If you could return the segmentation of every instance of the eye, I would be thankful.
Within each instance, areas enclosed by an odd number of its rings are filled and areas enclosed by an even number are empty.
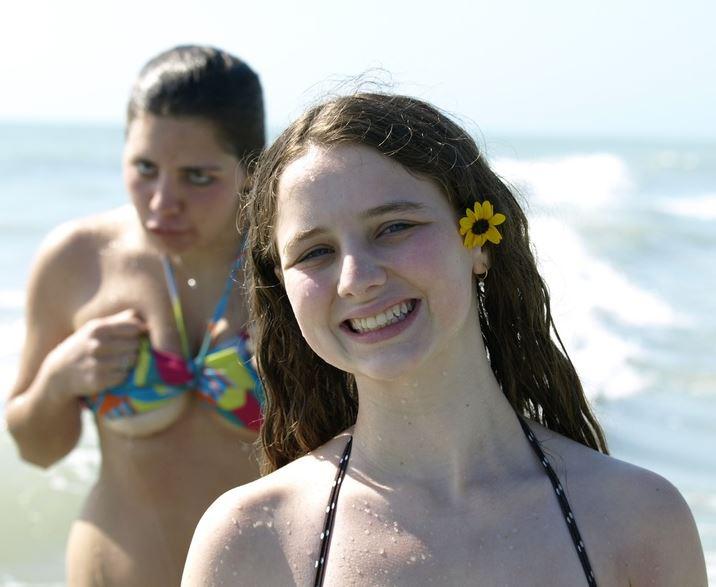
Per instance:
[[[319,246],[310,250],[301,256],[296,262],[296,264],[301,263],[308,261],[315,260],[330,254],[333,252],[331,248],[323,246]]]
[[[190,169],[186,171],[186,176],[188,180],[192,185],[201,186],[209,185],[214,182],[214,177],[208,174],[202,169]]]
[[[383,227],[379,232],[379,236],[385,234],[389,235],[405,231],[415,226],[415,224],[402,221],[398,221],[396,222],[392,222]]]
[[[148,161],[144,160],[137,160],[134,166],[136,170],[139,175],[146,178],[153,177],[156,175],[157,169],[156,165]]]

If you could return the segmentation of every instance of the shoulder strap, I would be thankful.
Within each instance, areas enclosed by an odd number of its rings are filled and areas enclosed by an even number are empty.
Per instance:
[[[174,273],[172,266],[167,255],[163,255],[161,258],[173,313],[180,339],[182,354],[186,360],[190,360],[190,350],[187,333]]]
[[[236,275],[243,262],[243,253],[241,253],[233,264],[221,297],[210,320],[207,325],[200,350],[194,362],[198,365],[202,365],[214,337],[216,325],[225,314],[231,292],[236,282]],[[173,313],[180,338],[182,354],[188,362],[191,358],[190,347],[174,272],[168,256],[162,255],[162,261]]]

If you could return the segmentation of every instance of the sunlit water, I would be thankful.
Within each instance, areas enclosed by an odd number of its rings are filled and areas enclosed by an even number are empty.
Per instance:
[[[607,432],[613,455],[663,474],[683,492],[694,513],[706,552],[711,579],[716,578],[716,413],[716,316],[713,292],[716,288],[716,143],[535,139],[515,137],[486,137],[481,140],[498,173],[518,188],[525,199],[536,249],[550,288],[558,327]],[[43,236],[57,223],[124,203],[119,166],[123,132],[118,128],[0,126],[0,376],[6,390],[13,380],[23,331],[23,292],[31,259]],[[63,554],[68,529],[97,471],[99,453],[89,419],[79,449],[47,472],[22,464],[5,429],[0,430],[0,583],[10,585],[62,584]]]

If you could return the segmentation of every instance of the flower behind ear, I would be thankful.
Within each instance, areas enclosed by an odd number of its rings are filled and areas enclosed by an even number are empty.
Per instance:
[[[500,213],[494,213],[493,206],[489,201],[485,200],[482,204],[476,201],[474,205],[474,210],[466,209],[466,215],[458,221],[460,226],[459,233],[464,236],[464,246],[469,249],[476,247],[482,247],[487,240],[495,244],[499,244],[502,238],[502,236],[496,227],[506,221],[506,216]]]

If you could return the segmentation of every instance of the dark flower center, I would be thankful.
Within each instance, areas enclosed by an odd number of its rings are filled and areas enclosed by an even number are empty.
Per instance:
[[[488,221],[484,219],[480,219],[475,222],[472,226],[472,233],[476,235],[481,235],[488,231],[490,226]]]

